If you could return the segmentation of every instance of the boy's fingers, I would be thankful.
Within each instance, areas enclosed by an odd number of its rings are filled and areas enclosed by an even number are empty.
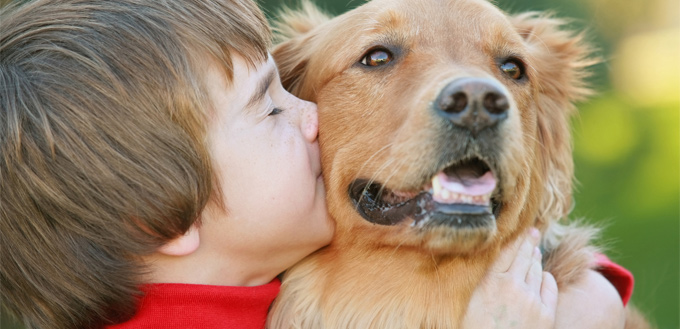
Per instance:
[[[530,266],[526,274],[525,281],[530,290],[537,295],[539,295],[542,287],[543,273],[541,261],[541,254],[537,247],[535,247],[532,256],[532,261]]]
[[[509,271],[511,266],[515,260],[521,247],[523,246],[526,241],[530,241],[533,239],[539,239],[535,237],[539,235],[538,231],[534,228],[531,229],[535,231],[527,232],[529,233],[523,235],[518,238],[505,248],[501,250],[501,252],[496,260],[492,265],[490,269],[492,272],[503,273]]]
[[[513,260],[513,261],[508,270],[514,276],[520,280],[525,281],[527,273],[532,265],[535,261],[535,249],[539,239],[537,234],[533,234],[523,242]]]
[[[553,312],[555,312],[557,306],[558,296],[558,287],[554,277],[551,273],[547,272],[542,272],[542,280],[540,292],[541,300],[545,307]]]

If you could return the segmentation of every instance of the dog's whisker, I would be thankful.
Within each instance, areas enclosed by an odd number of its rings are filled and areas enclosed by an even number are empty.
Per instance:
[[[389,168],[392,168],[392,172],[385,180],[381,182],[379,192],[378,190],[378,195],[382,195],[386,185],[390,182],[389,181],[394,174],[398,165],[396,166],[393,164],[398,160],[394,159],[390,159],[389,161],[385,161],[387,162],[379,168],[371,178],[367,187],[371,185],[376,179],[378,175],[383,173],[383,172]]]
[[[405,161],[403,158],[398,159],[400,160],[398,164],[392,166],[392,173],[388,175],[381,185],[381,187],[379,191],[379,194],[383,194],[382,193],[385,188],[389,183],[389,182],[399,171],[399,169]],[[393,162],[395,161],[390,161]]]
[[[359,197],[359,201],[363,200],[364,193],[366,193],[367,192],[369,187],[376,181],[378,175],[395,161],[393,160],[389,160],[391,161],[388,161],[376,171],[368,181],[362,192],[360,199]],[[384,185],[381,185],[381,189],[379,190],[378,194],[382,193]]]
[[[362,192],[361,196],[359,201],[362,201],[364,193],[365,193],[370,185],[374,182],[377,177],[384,169],[386,167],[390,165],[392,161],[388,161],[379,167],[375,172],[369,179],[368,183]],[[361,167],[357,172],[363,172],[364,168],[379,154],[383,152],[393,145],[393,143],[389,143],[375,152],[365,161]],[[359,178],[358,176],[354,176],[355,179]]]
[[[389,181],[397,174],[400,172],[413,172],[412,170],[416,164],[415,162],[409,160],[405,157],[396,157],[399,161],[397,165],[392,165],[392,173],[386,178],[381,187],[380,194],[385,187],[389,185]],[[421,135],[416,135],[412,137],[415,140],[421,140],[427,138],[424,132],[420,131],[418,132]],[[401,170],[404,165],[407,165],[406,170]],[[421,155],[426,157],[426,154]]]
[[[394,143],[392,142],[389,143],[379,149],[375,152],[365,161],[364,162],[358,171],[358,172],[362,172],[366,166],[367,165],[379,154],[384,151],[391,147]]]

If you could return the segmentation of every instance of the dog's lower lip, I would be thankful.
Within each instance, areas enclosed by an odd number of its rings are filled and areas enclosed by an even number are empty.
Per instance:
[[[442,204],[435,202],[437,206],[437,212],[450,215],[487,215],[492,213],[490,206],[484,206],[465,204]]]
[[[412,225],[421,225],[427,222],[434,222],[429,225],[446,225],[454,227],[478,227],[485,226],[490,221],[495,220],[494,209],[491,205],[459,204],[448,204],[436,202],[430,192],[424,190],[408,200],[392,204],[386,203],[380,198],[380,194],[384,192],[379,184],[371,184],[366,180],[357,180],[350,185],[349,194],[354,203],[357,210],[367,221],[382,225],[396,225],[409,218],[413,221]]]

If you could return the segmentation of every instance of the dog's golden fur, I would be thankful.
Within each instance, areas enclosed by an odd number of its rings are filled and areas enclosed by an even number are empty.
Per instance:
[[[411,1],[374,0],[333,19],[306,2],[300,10],[283,12],[277,27],[281,41],[274,51],[284,85],[297,96],[318,103],[322,159],[330,212],[336,222],[336,236],[331,244],[296,265],[284,277],[281,293],[271,312],[269,328],[457,328],[473,291],[500,250],[533,224],[544,232],[544,247],[550,251],[546,265],[562,287],[571,283],[592,266],[594,249],[589,243],[596,230],[587,226],[558,224],[571,209],[573,167],[568,120],[575,111],[573,103],[590,94],[583,81],[593,60],[583,37],[563,30],[564,22],[547,15],[532,13],[509,16],[484,0]],[[461,77],[482,77],[500,82],[511,96],[509,117],[498,130],[502,136],[496,160],[502,173],[498,180],[503,192],[495,196],[500,205],[494,224],[484,229],[443,226],[422,228],[407,220],[393,225],[377,225],[362,218],[348,195],[348,188],[356,178],[365,177],[399,191],[415,191],[438,169],[436,160],[451,141],[442,140],[442,127],[427,109],[446,83]],[[398,50],[389,67],[368,70],[358,64],[368,49],[384,45]],[[526,62],[526,82],[511,81],[499,71],[496,57],[519,56]]]

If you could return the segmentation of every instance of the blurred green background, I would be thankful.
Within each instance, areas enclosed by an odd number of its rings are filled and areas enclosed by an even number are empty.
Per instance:
[[[579,105],[580,114],[573,122],[577,186],[573,217],[604,225],[605,229],[601,242],[608,247],[607,255],[633,272],[636,282],[632,302],[645,312],[662,329],[680,329],[680,115],[680,0],[497,0],[497,5],[504,10],[513,13],[530,10],[551,11],[562,17],[574,18],[573,28],[587,31],[589,38],[597,47],[604,62],[596,67],[591,83],[597,92],[596,96]],[[328,1],[316,0],[318,4],[332,14],[339,14],[360,5],[363,1],[334,0]],[[275,17],[277,8],[284,4],[295,5],[295,0],[259,0],[269,17]],[[0,324],[2,328],[19,328],[4,313]]]

